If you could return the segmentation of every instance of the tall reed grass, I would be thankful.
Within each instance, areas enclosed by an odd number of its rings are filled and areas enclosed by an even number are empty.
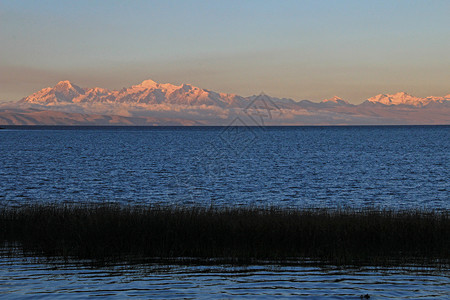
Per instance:
[[[279,262],[305,259],[337,264],[383,264],[395,262],[404,263],[425,263],[448,265],[450,261],[450,218],[448,212],[419,211],[329,210],[265,208],[225,208],[211,209],[196,207],[125,207],[114,205],[83,206],[79,205],[34,205],[14,208],[10,207],[0,208],[0,243],[5,247],[15,247],[29,254],[51,257],[77,258],[99,260],[157,259],[164,260],[176,258],[212,259],[225,262],[248,262],[265,260]]]

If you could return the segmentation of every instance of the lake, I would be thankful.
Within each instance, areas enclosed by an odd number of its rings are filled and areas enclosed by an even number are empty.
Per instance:
[[[30,258],[0,258],[0,298],[4,299],[57,297],[62,299],[95,297],[100,298],[118,298],[185,299],[264,298],[268,299],[289,297],[315,299],[331,298],[336,299],[360,299],[360,295],[370,294],[371,299],[443,299],[449,295],[450,279],[448,272],[415,268],[406,269],[392,268],[338,268],[330,266],[277,266],[271,265],[249,266],[211,265],[207,266],[195,265],[170,265],[150,264],[129,266],[120,265],[105,267],[94,267],[82,264],[57,262],[43,263]]]
[[[10,127],[0,130],[0,204],[14,206],[32,203],[94,203],[113,202],[134,205],[217,206],[267,206],[321,208],[367,208],[448,210],[450,206],[450,126],[376,126],[320,127],[37,127]],[[370,294],[372,299],[395,298],[445,298],[450,288],[449,270],[432,267],[347,267],[261,264],[253,266],[160,264],[117,265],[96,267],[80,262],[47,261],[18,254],[0,256],[0,298],[45,298],[50,295],[64,298],[108,297],[167,298],[265,298],[282,297],[356,299],[363,294]]]
[[[245,205],[312,207],[368,207],[398,209],[420,208],[435,209],[450,209],[450,126],[374,126],[370,127],[40,127],[4,129],[0,131],[0,147],[2,151],[0,158],[0,203],[12,205],[41,201],[50,202],[118,202],[126,204],[204,205],[228,206]]]

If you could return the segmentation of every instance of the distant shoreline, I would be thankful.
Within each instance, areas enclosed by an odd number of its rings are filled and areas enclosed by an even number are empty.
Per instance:
[[[385,128],[393,127],[391,128],[414,127],[450,127],[450,124],[413,124],[411,125],[282,125],[252,126],[238,126],[216,125],[0,125],[0,129],[37,129],[46,128],[50,129],[61,128],[75,129],[86,128],[86,129],[93,128],[164,128],[227,128],[225,127],[256,128],[272,129],[281,128],[378,128],[376,127]]]

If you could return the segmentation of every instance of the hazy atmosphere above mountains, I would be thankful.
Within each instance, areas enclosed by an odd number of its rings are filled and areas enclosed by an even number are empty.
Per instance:
[[[423,98],[415,97],[403,92],[390,95],[380,94],[364,100],[359,104],[352,104],[337,96],[318,102],[273,97],[263,93],[247,97],[234,94],[220,93],[197,87],[189,84],[175,85],[168,83],[161,84],[151,80],[146,80],[142,83],[118,90],[110,90],[98,87],[92,88],[83,88],[69,81],[61,81],[53,87],[44,88],[18,101],[7,102],[0,105],[0,124],[7,125],[226,125],[249,126],[284,125],[381,125],[416,124],[450,124],[450,94],[442,97],[431,96]]]
[[[67,78],[81,87],[97,86],[114,90],[129,86],[150,78],[159,83],[168,82],[177,85],[185,83],[222,93],[232,93],[247,97],[264,91],[267,95],[298,100],[306,99],[317,101],[337,95],[352,104],[357,104],[377,94],[395,94],[401,90],[417,97],[442,96],[450,94],[450,32],[450,1],[372,1],[289,1],[256,0],[242,1],[85,1],[0,1],[0,102],[15,101]]]

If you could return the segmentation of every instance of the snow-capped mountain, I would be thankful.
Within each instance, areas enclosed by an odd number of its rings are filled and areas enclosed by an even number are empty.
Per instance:
[[[169,83],[161,84],[151,80],[146,80],[139,84],[118,90],[110,90],[97,87],[93,88],[83,88],[66,80],[58,83],[53,87],[45,88],[16,102],[0,104],[0,124],[91,124],[126,124],[151,125],[178,124],[223,125],[234,124],[233,120],[239,118],[241,125],[295,125],[406,124],[450,124],[450,96],[418,98],[402,92],[394,94],[381,94],[368,99],[362,104],[354,105],[337,96],[318,102],[308,100],[296,101],[285,98],[278,98],[263,94],[246,97],[233,94],[215,92],[188,84],[174,85]]]
[[[62,81],[52,88],[46,88],[20,100],[19,103],[45,104],[78,103],[104,103],[157,104],[200,105],[226,107],[239,107],[244,105],[245,98],[232,94],[217,93],[203,89],[187,84],[183,84],[179,86],[170,84],[161,84],[157,83],[152,80],[146,80],[139,84],[119,90],[110,91],[106,89],[98,88],[82,88],[68,81]]]
[[[348,102],[337,96],[334,96],[334,97],[327,99],[323,100],[321,103],[321,104],[329,106],[350,106],[352,105]]]
[[[435,97],[431,96],[423,98],[415,97],[408,94],[404,92],[400,92],[395,94],[380,94],[370,98],[366,101],[373,103],[380,103],[386,105],[407,105],[419,107],[427,105],[431,103],[445,103],[446,101],[450,101],[450,94],[446,96],[442,97]]]
[[[85,94],[85,90],[75,85],[68,81],[62,81],[53,87],[54,88],[48,87],[43,89],[19,101],[19,103],[47,104],[66,102],[67,103],[72,102],[76,99]]]
[[[189,84],[175,85],[168,83],[164,84],[160,84],[152,80],[146,80],[139,84],[130,87],[112,91],[98,87],[92,88],[82,88],[66,80],[58,82],[52,89],[51,87],[45,88],[19,101],[19,103],[23,103],[46,105],[54,105],[68,103],[106,103],[115,104],[120,103],[139,104],[166,104],[196,106],[217,106],[223,108],[230,107],[240,108],[247,105],[257,97],[265,97],[271,101],[285,107],[310,107],[323,108],[339,106],[351,106],[353,105],[337,96],[318,102],[314,102],[307,100],[303,100],[298,102],[291,99],[271,97],[264,94],[244,97],[233,94],[219,93],[196,87]],[[450,94],[443,97],[433,97],[433,96],[422,98],[412,96],[404,92],[400,92],[395,94],[380,94],[366,100],[371,103],[378,103],[386,105],[398,105],[423,106],[432,102],[443,103],[450,100]]]

